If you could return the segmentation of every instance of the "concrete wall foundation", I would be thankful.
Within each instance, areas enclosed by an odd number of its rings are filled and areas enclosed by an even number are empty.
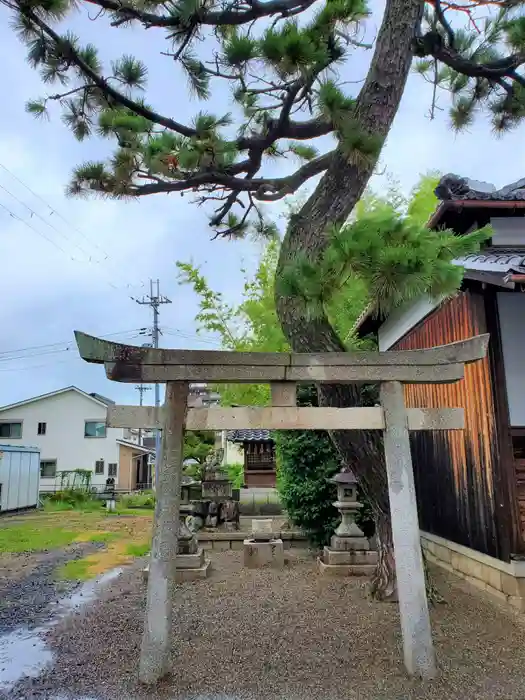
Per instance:
[[[507,563],[451,541],[429,533],[421,532],[421,543],[427,560],[456,575],[481,590],[486,592],[498,600],[520,611],[525,611],[525,561],[513,561]]]

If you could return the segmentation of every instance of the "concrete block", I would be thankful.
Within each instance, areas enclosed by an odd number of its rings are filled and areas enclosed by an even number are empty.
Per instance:
[[[275,539],[275,535],[274,531],[273,520],[269,519],[252,519],[251,529],[254,537],[259,541],[269,541]]]
[[[225,551],[230,549],[230,541],[229,539],[227,540],[214,540],[212,546],[213,550],[216,551]]]
[[[324,548],[323,560],[325,564],[332,565],[377,565],[378,555],[376,551],[366,551],[362,552],[356,551],[343,551],[333,550],[328,547]]]
[[[210,568],[210,560],[204,560],[202,566],[194,568],[176,569],[175,580],[178,583],[187,582],[207,578]],[[143,580],[147,582],[149,574],[149,564],[142,570]]]
[[[244,552],[244,565],[248,568],[257,568],[265,566],[270,566],[281,569],[284,565],[284,549],[282,539],[271,540],[267,542],[257,542],[251,539],[246,539],[243,546]]]
[[[453,569],[459,572],[463,571],[462,570],[461,565],[462,567],[463,556],[455,552],[451,552],[451,564]]]
[[[325,564],[323,560],[320,557],[317,559],[319,572],[324,575],[334,577],[363,576],[371,576],[375,570],[375,565],[359,564],[361,565],[347,565],[341,564],[335,565]]]
[[[446,547],[439,545],[435,543],[430,543],[434,545],[434,549],[431,550],[435,557],[439,560],[450,564],[451,558],[451,550]]]
[[[502,585],[501,578],[502,572],[499,570],[489,566],[483,564],[483,578],[488,584],[490,586],[497,591],[502,592]]]
[[[199,543],[205,551],[208,551],[213,549],[213,541],[211,540],[199,540]]]
[[[361,551],[365,551],[369,550],[369,540],[363,537],[341,537],[334,534],[331,539],[331,549],[339,551],[352,551],[356,550]]]
[[[176,572],[175,579],[177,583],[187,582],[207,578],[210,568],[210,560],[205,560],[203,565],[201,567],[193,569],[177,569]]]
[[[236,550],[242,550],[243,548],[243,542],[244,541],[235,539],[236,540],[231,540],[231,549]]]
[[[196,554],[178,554],[176,557],[176,565],[177,569],[186,569],[199,568],[204,565],[204,550],[201,548],[199,548]]]
[[[501,590],[506,594],[510,596],[514,596],[521,597],[519,588],[518,579],[512,575],[504,572],[500,572],[501,576]]]
[[[427,540],[425,543],[426,549],[430,552],[436,556],[437,556],[436,551],[436,545],[433,541]]]
[[[483,572],[483,565],[479,562],[471,559],[467,561],[468,574],[472,577],[484,581],[487,583],[489,582],[484,579]]]

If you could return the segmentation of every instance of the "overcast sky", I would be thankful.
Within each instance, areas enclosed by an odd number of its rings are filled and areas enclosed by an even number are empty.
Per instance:
[[[97,391],[120,402],[135,403],[139,397],[133,386],[108,382],[101,367],[81,362],[69,346],[74,328],[96,335],[116,334],[115,338],[139,344],[148,340],[137,336],[137,330],[152,323],[150,309],[132,301],[149,290],[149,276],[161,279],[161,291],[174,302],[161,308],[161,324],[167,331],[162,340],[163,346],[215,348],[213,337],[197,338],[194,320],[198,302],[189,289],[177,285],[175,260],[191,260],[202,265],[213,287],[222,291],[227,298],[238,301],[243,283],[242,266],[253,269],[259,253],[259,244],[244,242],[211,241],[205,211],[178,195],[152,197],[135,202],[67,199],[63,193],[73,167],[85,160],[94,160],[110,153],[110,143],[91,140],[79,144],[61,122],[57,110],[50,122],[38,122],[24,111],[25,101],[46,94],[38,75],[25,62],[25,49],[7,24],[7,10],[0,8],[0,65],[4,66],[3,102],[0,122],[0,406],[73,384],[88,392]],[[482,117],[469,132],[455,137],[447,123],[447,98],[435,121],[428,121],[431,90],[417,74],[412,76],[382,157],[382,164],[408,191],[423,173],[431,169],[456,173],[502,186],[525,176],[525,141],[521,130],[497,140]],[[150,72],[148,102],[180,122],[188,122],[201,105],[188,99],[185,81],[159,52],[165,48],[159,31],[111,29],[80,14],[72,24],[83,40],[92,40],[99,48],[105,61],[130,51],[147,61]],[[368,56],[360,54],[345,70],[347,80],[358,80],[364,76]],[[213,111],[228,110],[228,93],[214,95]],[[152,402],[153,392],[147,393],[146,402]]]

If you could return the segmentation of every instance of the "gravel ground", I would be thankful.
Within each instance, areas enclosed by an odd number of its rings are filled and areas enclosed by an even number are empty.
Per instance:
[[[46,639],[56,655],[56,665],[37,679],[20,682],[7,697],[11,700],[22,698],[124,700],[417,700],[519,700],[525,698],[525,627],[519,617],[470,590],[466,585],[436,572],[436,583],[448,602],[433,609],[432,622],[441,673],[440,680],[428,684],[406,678],[402,666],[397,605],[369,602],[361,579],[330,580],[317,575],[314,562],[307,554],[291,549],[289,565],[283,570],[244,570],[241,552],[212,553],[213,572],[208,580],[179,585],[175,614],[175,628],[178,642],[172,658],[173,675],[152,691],[138,685],[137,674],[145,591],[137,564],[115,581],[100,600],[50,630]]]
[[[67,595],[79,584],[73,581],[55,581],[55,569],[68,561],[81,558],[104,544],[84,543],[67,547],[62,550],[31,554],[26,553],[3,555],[0,559],[0,634],[4,634],[20,627],[36,627],[50,617],[50,604],[60,596]]]

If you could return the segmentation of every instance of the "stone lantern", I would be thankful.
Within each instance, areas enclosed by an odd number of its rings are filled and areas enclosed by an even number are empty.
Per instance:
[[[357,481],[353,473],[349,470],[343,470],[329,481],[337,485],[337,499],[334,505],[341,515],[341,520],[332,537],[330,546],[325,547],[322,555],[318,560],[321,573],[338,576],[352,576],[367,575],[373,573],[377,560],[377,552],[371,551],[369,542],[355,521],[356,516],[362,506],[357,499]]]
[[[333,504],[338,510],[341,515],[341,522],[335,531],[334,536],[338,538],[353,538],[354,549],[369,549],[368,541],[355,521],[356,516],[362,506],[357,499],[357,481],[354,475],[351,471],[341,471],[329,481],[336,484],[337,488],[337,501]]]

